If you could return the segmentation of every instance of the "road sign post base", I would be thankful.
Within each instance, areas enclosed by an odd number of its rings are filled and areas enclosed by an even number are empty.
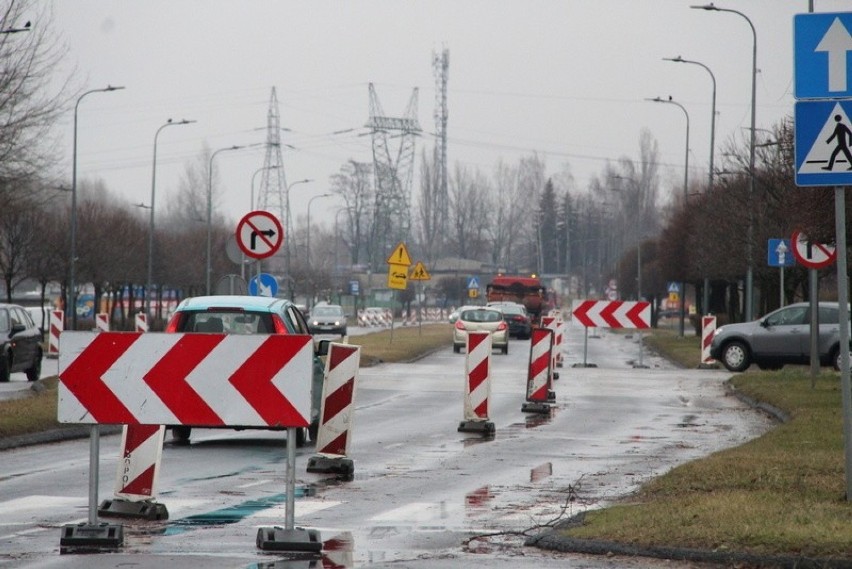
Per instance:
[[[555,372],[552,374],[553,380],[558,380],[560,378],[560,374],[557,372]]]
[[[458,429],[458,432],[463,432],[480,433],[489,436],[495,434],[496,430],[494,423],[490,421],[480,420],[468,420],[460,422]]]
[[[322,544],[319,531],[312,529],[296,528],[288,530],[277,526],[272,527],[263,527],[258,529],[256,544],[259,549],[273,551],[291,551],[312,552],[319,553],[322,549]]]
[[[314,473],[324,473],[337,474],[349,478],[354,477],[354,464],[353,460],[345,457],[332,457],[317,455],[309,458],[307,466],[307,472]]]
[[[166,505],[149,500],[137,501],[133,501],[122,499],[103,500],[98,509],[98,514],[107,517],[134,518],[149,520],[165,520],[169,519],[169,515]]]
[[[546,414],[550,414],[552,409],[550,403],[546,402],[525,402],[521,407],[522,412],[531,413]]]
[[[60,548],[116,548],[122,546],[124,538],[123,526],[104,522],[95,524],[84,523],[63,525],[60,543]]]

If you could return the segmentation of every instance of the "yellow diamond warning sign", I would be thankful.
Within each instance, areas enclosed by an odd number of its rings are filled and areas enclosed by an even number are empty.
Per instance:
[[[419,281],[430,280],[431,277],[426,268],[422,262],[417,262],[415,266],[412,270],[409,279],[415,281]]]
[[[412,262],[404,242],[400,242],[395,248],[391,255],[387,258],[386,263],[390,265],[402,265],[406,267],[410,266]]]

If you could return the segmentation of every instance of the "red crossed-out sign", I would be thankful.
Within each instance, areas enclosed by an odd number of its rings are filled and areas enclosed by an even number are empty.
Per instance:
[[[247,256],[257,259],[264,259],[276,253],[284,241],[284,232],[280,221],[272,214],[262,210],[247,213],[238,223],[235,235],[238,246]]]
[[[305,335],[254,335],[93,332],[65,332],[62,337],[63,351],[59,360],[59,383],[58,421],[65,423],[111,424],[152,424],[208,426],[307,427],[310,419],[313,348],[312,337]]]
[[[642,301],[605,301],[583,300],[574,302],[573,316],[579,323],[586,327],[633,328],[649,328],[651,315],[650,303]]]

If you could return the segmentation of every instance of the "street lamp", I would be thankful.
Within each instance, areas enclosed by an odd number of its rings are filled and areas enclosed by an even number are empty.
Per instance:
[[[77,175],[77,139],[78,107],[83,98],[90,94],[98,92],[107,92],[125,89],[122,85],[117,87],[108,85],[106,88],[95,89],[85,92],[79,96],[76,102],[74,112],[73,137],[72,178],[71,201],[70,267],[69,282],[69,289],[66,293],[66,297],[70,296],[68,304],[70,305],[72,330],[76,329],[76,294],[75,271],[76,257],[77,203],[76,181]],[[66,311],[70,308],[66,305]]]
[[[257,175],[265,170],[276,169],[280,166],[273,164],[275,165],[265,166],[258,169],[253,173],[251,180],[251,199],[249,211],[254,211],[255,207],[255,195],[254,191],[255,185],[255,180]]]
[[[206,265],[205,269],[206,285],[206,295],[211,295],[212,253],[212,190],[213,168],[213,161],[216,155],[222,152],[242,149],[245,146],[234,145],[234,146],[218,149],[212,153],[209,162],[209,171],[207,201],[207,216],[206,221],[207,225],[206,246]]]
[[[751,99],[750,142],[749,175],[749,205],[753,202],[755,190],[755,158],[756,102],[757,49],[757,39],[755,27],[750,19],[743,13],[734,9],[720,8],[711,3],[706,5],[691,6],[692,9],[700,9],[709,11],[728,12],[736,14],[745,19],[751,29],[753,37],[752,64]],[[754,229],[753,210],[749,206],[749,218],[746,247],[747,255],[746,293],[745,320],[749,321],[753,319],[753,246],[752,242]]]
[[[147,315],[151,316],[151,295],[153,287],[153,255],[154,247],[155,211],[156,168],[157,162],[157,145],[160,132],[167,127],[190,124],[197,121],[183,119],[178,122],[174,122],[169,118],[166,123],[159,127],[155,133],[153,149],[151,197],[150,208],[149,228],[148,251],[147,279],[145,310]]]
[[[690,124],[689,115],[685,107],[681,104],[675,101],[669,96],[668,100],[657,97],[649,100],[653,102],[666,103],[676,105],[684,112],[686,120],[686,138],[685,159],[684,178],[683,199],[684,208],[687,209],[688,191],[688,175],[689,153],[689,136]],[[685,330],[685,282],[681,282],[680,308],[679,329],[679,336],[683,338]]]
[[[306,271],[308,279],[308,287],[310,296],[309,296],[307,304],[308,309],[310,309],[313,301],[313,293],[312,288],[310,285],[311,281],[310,272],[310,246],[311,224],[311,214],[310,216],[312,202],[317,199],[334,196],[330,193],[325,193],[313,197],[309,200],[307,210],[307,227],[306,250]]]
[[[288,234],[291,229],[290,189],[297,184],[313,182],[313,179],[301,179],[288,184],[285,183],[285,210],[286,220],[282,220],[285,226],[285,230]],[[285,251],[285,272],[289,278],[291,276],[291,255],[290,240],[288,236],[284,243]],[[290,286],[289,293],[291,301],[293,297],[293,282],[291,277],[288,282]]]

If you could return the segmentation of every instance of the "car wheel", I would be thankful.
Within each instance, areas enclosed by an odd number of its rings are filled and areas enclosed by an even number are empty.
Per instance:
[[[172,438],[176,443],[183,444],[189,444],[190,437],[192,428],[187,426],[175,426],[171,428],[172,432]]]
[[[837,371],[840,371],[841,367],[841,355],[840,351],[839,346],[836,346],[832,352],[831,360],[833,368]],[[850,365],[852,365],[852,355],[850,355]]]
[[[4,353],[5,354],[0,355],[0,382],[5,383],[10,381],[11,369],[11,363],[8,354]]]
[[[741,372],[748,368],[750,364],[749,357],[750,359],[748,347],[743,342],[737,341],[733,341],[725,345],[722,352],[722,363],[729,371],[736,372]]]
[[[41,350],[38,350],[32,366],[25,371],[27,377],[30,382],[39,380],[41,375],[42,361],[42,355]]]

